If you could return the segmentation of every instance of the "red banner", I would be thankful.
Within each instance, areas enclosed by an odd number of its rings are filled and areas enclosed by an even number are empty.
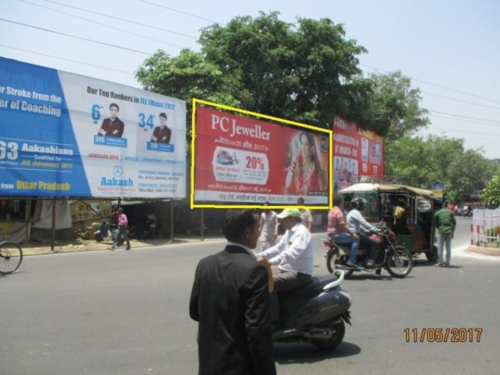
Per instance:
[[[384,174],[383,145],[383,137],[369,131],[358,130],[356,124],[348,122],[341,118],[336,118],[334,122],[334,162],[333,166],[334,170],[334,193],[335,193],[357,182],[363,177],[382,178]]]
[[[319,134],[308,130],[288,127],[198,106],[196,112],[195,167],[195,189],[194,198],[195,202],[221,202],[236,203],[241,205],[261,204],[266,201],[276,205],[295,205],[298,197],[303,197],[308,205],[328,205],[328,171],[330,171],[329,154],[329,134]]]

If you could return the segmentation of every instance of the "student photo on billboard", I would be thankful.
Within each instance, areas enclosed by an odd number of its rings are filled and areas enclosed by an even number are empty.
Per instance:
[[[123,134],[124,130],[124,123],[118,118],[119,110],[119,106],[115,103],[111,103],[109,107],[110,113],[110,118],[104,119],[100,129],[99,130],[98,135],[109,137],[121,138]]]

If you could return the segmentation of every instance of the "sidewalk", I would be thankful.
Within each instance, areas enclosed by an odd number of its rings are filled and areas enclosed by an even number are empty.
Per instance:
[[[83,240],[79,239],[77,240],[56,242],[56,243],[52,252],[50,244],[33,242],[21,244],[24,256],[64,253],[69,253],[89,251],[108,250],[112,245],[111,241],[98,242],[93,240]],[[152,240],[142,240],[130,239],[132,249],[148,247],[162,246],[172,244],[176,244],[201,242],[200,236],[179,236],[171,243],[169,239],[164,238]],[[204,242],[224,241],[223,237],[205,237]],[[116,249],[125,249],[126,244],[121,246]]]
[[[490,247],[483,247],[471,245],[468,246],[468,251],[471,252],[483,255],[494,256],[500,256],[500,248]]]

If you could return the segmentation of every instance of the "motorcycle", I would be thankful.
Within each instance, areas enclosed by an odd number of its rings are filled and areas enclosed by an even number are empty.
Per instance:
[[[101,225],[99,229],[95,232],[94,233],[94,237],[97,242],[101,242],[105,240],[109,240],[112,242],[114,242],[119,233],[119,230],[118,225],[114,224],[110,224],[107,220],[104,220]],[[123,245],[124,241],[125,241],[123,237],[122,237],[118,243],[117,245],[119,246]]]
[[[326,260],[328,270],[331,274],[337,269],[344,270],[346,278],[350,277],[354,272],[363,271],[374,272],[380,276],[382,268],[385,268],[391,276],[398,278],[403,278],[409,275],[413,267],[412,254],[402,246],[398,246],[393,243],[396,239],[395,233],[390,230],[382,227],[377,234],[372,234],[369,238],[377,244],[377,249],[373,267],[368,264],[370,253],[369,245],[361,244],[357,256],[357,262],[362,267],[353,267],[346,264],[352,245],[338,244],[328,239],[323,239],[323,245],[328,248]]]
[[[471,217],[473,217],[473,211],[468,209],[464,209],[462,212],[462,218]]]
[[[344,271],[336,270],[334,274],[311,278],[311,282],[300,288],[287,292],[278,293],[280,309],[280,320],[273,325],[273,342],[305,342],[313,344],[323,350],[334,350],[342,341],[345,334],[345,321],[351,326],[349,309],[352,300],[349,294],[340,287],[344,279]]]

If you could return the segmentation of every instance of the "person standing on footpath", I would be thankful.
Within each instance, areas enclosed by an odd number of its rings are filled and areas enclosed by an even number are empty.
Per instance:
[[[260,235],[259,226],[259,213],[255,210],[230,210],[224,215],[222,231],[228,242],[224,250],[201,260],[197,267],[189,305],[189,313],[191,318],[199,323],[198,330],[198,339],[199,375],[276,375],[276,370],[273,355],[273,348],[270,311],[269,276],[266,267],[258,262],[256,257],[251,250],[255,249]]]
[[[437,202],[435,207],[440,209],[434,214],[435,225],[438,231],[438,262],[435,267],[447,267],[450,265],[451,255],[451,241],[454,235],[454,231],[456,226],[456,221],[453,212],[446,208],[445,204]],[[446,261],[443,256],[444,250],[444,245],[446,245]]]
[[[311,232],[312,231],[312,227],[313,219],[311,213],[309,209],[299,209],[300,213],[300,216],[302,220],[302,224]],[[303,198],[301,197],[297,199],[297,205],[300,206],[304,206],[305,202]]]
[[[269,209],[263,209],[260,219],[259,227],[261,234],[260,238],[261,244],[261,252],[275,245],[278,234],[279,221],[276,212]],[[263,206],[269,206],[269,202],[265,202]]]
[[[121,208],[118,208],[118,221],[119,231],[112,246],[111,250],[114,250],[117,246],[122,236],[123,236],[127,243],[127,248],[124,250],[131,250],[130,242],[127,230],[128,222],[127,216],[123,213],[123,208],[119,207]]]

